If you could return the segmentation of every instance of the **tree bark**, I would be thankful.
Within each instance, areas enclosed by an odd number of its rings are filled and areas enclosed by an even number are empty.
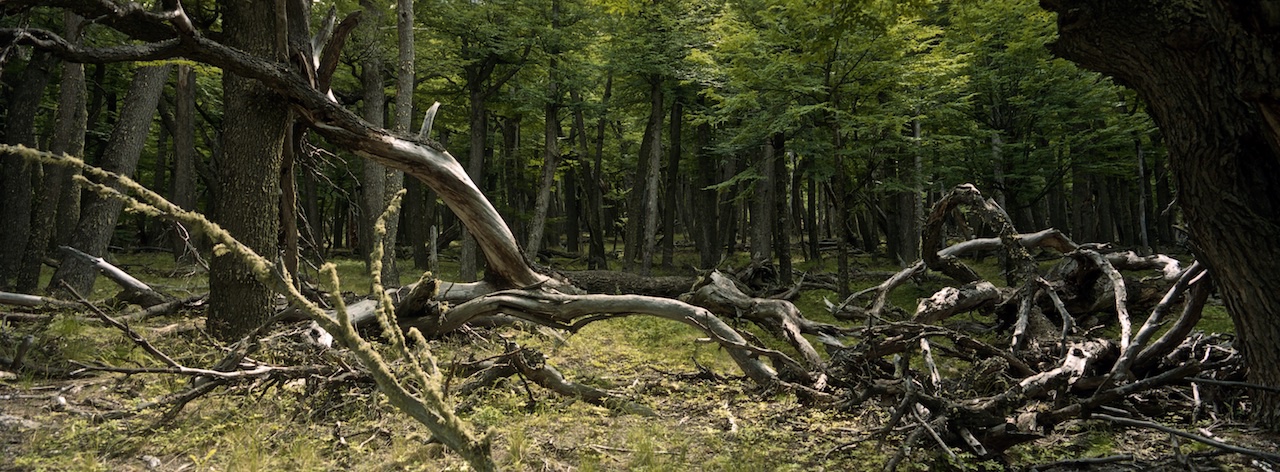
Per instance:
[[[1242,342],[1251,383],[1280,388],[1280,346],[1273,341],[1280,337],[1280,244],[1280,194],[1273,187],[1280,178],[1280,82],[1280,53],[1280,14],[1273,2],[1257,1],[1218,2],[1199,0],[1123,2],[1042,0],[1042,6],[1059,14],[1060,39],[1051,46],[1056,54],[1119,79],[1137,90],[1166,137],[1179,197],[1196,254],[1213,275]],[[1253,411],[1259,423],[1280,430],[1280,393],[1258,390]]]
[[[124,176],[131,176],[136,170],[142,150],[147,141],[156,109],[172,67],[165,65],[139,68],[126,95],[125,102],[113,130],[100,167]],[[124,202],[91,192],[84,203],[84,207],[70,246],[95,256],[105,256]],[[51,291],[60,291],[62,281],[83,294],[91,293],[97,273],[91,265],[76,257],[68,256],[62,258],[61,263],[50,282]]]
[[[647,162],[646,171],[643,176],[637,174],[637,180],[642,179],[644,186],[643,213],[632,213],[633,218],[643,215],[643,248],[641,254],[641,275],[649,275],[653,264],[656,245],[656,235],[658,227],[658,199],[661,159],[662,155],[662,123],[664,103],[663,79],[656,77],[650,77],[650,113],[645,140],[648,144],[647,155],[642,152],[641,160]]]
[[[770,221],[773,227],[774,250],[778,260],[778,282],[783,285],[791,285],[793,281],[792,274],[791,239],[791,220],[790,207],[788,201],[788,184],[790,180],[788,172],[788,158],[785,148],[786,139],[784,133],[774,133],[770,145],[773,150],[773,189],[772,196],[774,201],[773,216]]]
[[[8,290],[17,275],[28,240],[32,215],[32,177],[36,175],[39,164],[11,155],[0,155],[0,201],[3,205],[0,209],[0,241],[0,290]],[[39,112],[39,106],[53,66],[56,62],[51,55],[38,50],[32,55],[21,75],[9,101],[7,118],[5,124],[5,144],[36,147],[35,121]]]
[[[662,225],[664,238],[662,245],[662,266],[668,268],[673,267],[676,227],[676,219],[680,182],[679,164],[682,156],[681,144],[684,112],[680,97],[676,95],[673,99],[669,123],[669,144],[668,160],[665,170],[665,185],[664,202],[662,206]]]
[[[216,170],[221,188],[216,222],[242,242],[260,254],[277,254],[279,219],[279,179],[288,113],[284,100],[258,81],[225,70],[223,84],[224,116],[236,118],[223,121],[222,158]],[[254,329],[273,314],[272,291],[257,281],[248,265],[232,255],[220,255],[215,252],[210,265],[210,293],[207,326],[212,335],[224,341],[235,340]],[[272,2],[237,0],[224,3],[223,27],[229,32],[226,39],[227,45],[262,58],[275,58],[275,32],[286,25],[277,25]]]
[[[590,214],[588,219],[589,227],[593,225],[588,256],[588,269],[608,270],[608,260],[606,256],[604,243],[607,231],[605,224],[603,197],[602,193],[603,177],[603,153],[605,130],[607,123],[609,101],[612,91],[613,76],[611,71],[607,74],[605,89],[601,98],[601,114],[597,121],[595,147],[587,190]]]
[[[195,127],[196,71],[190,65],[178,65],[177,70],[177,80],[175,84],[175,98],[174,117],[175,129],[173,138],[174,150],[174,169],[172,195],[172,201],[181,208],[191,210],[196,209],[196,168]],[[195,240],[197,236],[185,228],[176,228],[171,240],[175,262],[188,262],[192,260],[191,251],[201,246]]]
[[[529,230],[525,253],[530,259],[535,259],[539,250],[541,250],[548,211],[557,168],[559,164],[560,156],[558,141],[560,134],[559,113],[561,93],[557,81],[557,62],[554,57],[549,61],[548,76],[548,101],[545,106],[543,166],[535,200],[532,219]],[[558,3],[554,3],[554,8],[558,9]]]
[[[43,172],[42,187],[39,191],[32,218],[30,237],[15,284],[15,290],[24,293],[34,293],[38,286],[43,263],[56,229],[60,202],[64,194],[75,192],[78,200],[79,189],[71,180],[72,171],[62,166],[38,166]],[[86,88],[83,63],[64,62],[59,88],[58,108],[54,132],[49,148],[50,153],[82,156],[84,152],[84,139],[87,127]],[[64,12],[64,20],[67,39],[75,44],[79,44],[84,22],[82,17],[71,12]],[[72,217],[78,218],[78,213]]]

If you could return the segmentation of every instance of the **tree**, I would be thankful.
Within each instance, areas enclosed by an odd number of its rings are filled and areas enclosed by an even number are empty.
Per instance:
[[[7,289],[15,278],[29,237],[32,206],[32,178],[37,165],[10,155],[0,155],[0,202],[4,203],[0,211],[0,218],[9,223],[0,226],[0,289]],[[18,144],[35,147],[35,123],[41,102],[55,59],[47,54],[38,51],[32,55],[22,72],[9,100],[9,108],[4,127],[4,140],[6,144]]]
[[[74,208],[76,214],[69,216],[79,218],[79,192],[72,180],[70,170],[60,167],[43,168],[37,165],[43,174],[32,217],[30,236],[14,288],[21,293],[34,293],[39,283],[39,278],[49,244],[56,230],[59,210],[63,199],[73,195],[77,202]],[[64,61],[62,76],[59,82],[59,95],[57,116],[54,133],[49,146],[49,151],[56,154],[64,153],[75,156],[83,155],[88,113],[85,108],[85,95],[84,64]],[[74,43],[79,43],[84,24],[83,18],[71,12],[65,12],[64,19],[66,35]]]
[[[284,102],[261,82],[224,71],[223,82],[224,117],[222,141],[223,157],[216,170],[221,197],[214,219],[234,236],[260,254],[275,254],[278,243],[280,174],[288,111]],[[235,258],[215,251],[210,267],[210,304],[207,325],[212,334],[222,340],[235,340],[254,329],[273,314],[270,289],[256,280],[250,267]],[[276,59],[276,33],[287,31],[286,25],[278,24],[273,2],[242,0],[228,0],[223,3],[223,28],[229,33],[226,38],[227,45],[260,57]]]
[[[1098,0],[1075,2],[1042,0],[1042,7],[1058,13],[1059,38],[1051,47],[1054,53],[1110,76],[1135,89],[1163,131],[1194,252],[1210,269],[1243,344],[1251,382],[1270,387],[1280,387],[1280,307],[1280,195],[1274,188],[1280,180],[1280,98],[1275,91],[1280,88],[1280,10],[1274,2],[1256,0],[1229,2],[1198,0],[1114,2]],[[1280,393],[1256,389],[1255,419],[1274,429],[1280,429]]]
[[[101,167],[126,176],[132,176],[137,168],[165,84],[173,68],[169,65],[139,67],[125,97],[125,102],[111,135]],[[76,249],[101,257],[105,255],[124,204],[120,200],[95,194],[86,198],[79,222],[69,244]],[[51,291],[62,290],[61,284],[65,283],[82,294],[91,292],[97,271],[92,264],[71,254],[66,254],[50,282]]]

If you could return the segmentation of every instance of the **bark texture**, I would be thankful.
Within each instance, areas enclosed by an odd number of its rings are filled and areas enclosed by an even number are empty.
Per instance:
[[[1056,54],[1116,78],[1137,90],[1163,131],[1170,153],[1170,162],[1195,252],[1213,274],[1243,343],[1251,382],[1280,388],[1280,331],[1280,247],[1274,243],[1280,236],[1280,132],[1280,7],[1274,2],[1258,0],[1229,2],[1198,0],[1119,2],[1042,0],[1042,7],[1059,13],[1060,38],[1052,47]],[[1280,428],[1280,393],[1259,392],[1255,419],[1272,428]]]
[[[165,83],[172,70],[172,65],[139,68],[133,80],[106,149],[101,167],[124,176],[131,176],[136,170],[141,153],[148,137],[151,124]],[[85,199],[81,216],[71,239],[71,246],[95,256],[104,256],[114,231],[123,204],[120,200],[91,193]],[[91,292],[97,272],[92,265],[79,258],[66,255],[50,282],[50,288],[57,291],[63,281],[84,295]]]
[[[223,134],[223,159],[217,170],[222,197],[217,214],[217,222],[239,240],[260,254],[276,255],[279,216],[276,206],[280,195],[279,178],[287,117],[286,102],[259,82],[228,72],[222,80],[226,116],[239,118],[225,120]],[[212,335],[223,340],[234,340],[253,329],[272,315],[271,290],[257,281],[248,266],[233,255],[215,255],[211,262],[209,312],[207,326]],[[224,30],[231,32],[226,39],[227,45],[261,57],[275,57],[274,40],[277,27],[272,2],[239,0],[224,2]]]
[[[29,235],[32,204],[32,175],[38,165],[13,155],[0,155],[0,202],[4,202],[0,210],[0,220],[5,222],[0,228],[0,289],[7,289],[17,272]],[[35,121],[44,89],[48,82],[51,69],[55,62],[51,56],[38,51],[29,60],[9,100],[7,118],[5,124],[5,144],[34,147],[36,138],[34,130]]]

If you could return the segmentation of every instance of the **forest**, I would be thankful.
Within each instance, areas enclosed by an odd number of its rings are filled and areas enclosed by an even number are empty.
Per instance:
[[[0,470],[1270,470],[1280,463],[1280,156],[1280,5],[1271,0],[1085,0],[465,0],[0,0],[0,442]]]

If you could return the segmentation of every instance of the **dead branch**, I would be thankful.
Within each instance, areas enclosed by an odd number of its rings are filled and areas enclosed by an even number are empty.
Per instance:
[[[1199,321],[1203,312],[1203,308],[1212,290],[1212,281],[1209,274],[1196,264],[1187,270],[1189,274],[1194,267],[1203,272],[1199,280],[1193,279],[1197,283],[1187,282],[1191,287],[1191,293],[1187,298],[1181,315],[1171,328],[1158,339],[1139,353],[1133,362],[1134,366],[1139,369],[1150,369],[1161,358],[1173,351],[1192,330]],[[1172,289],[1166,298],[1172,299],[1178,296]],[[1162,300],[1162,305],[1167,308],[1172,303],[1166,304]]]
[[[1118,270],[1111,264],[1109,260],[1097,252],[1089,249],[1080,249],[1075,253],[1093,262],[1110,281],[1114,295],[1115,309],[1121,327],[1120,340],[1120,351],[1122,356],[1129,350],[1132,329],[1126,302],[1127,294],[1124,280]]]
[[[837,327],[805,319],[792,303],[784,300],[753,298],[740,291],[735,284],[717,271],[713,271],[697,283],[691,292],[681,296],[681,300],[720,313],[754,322],[787,342],[801,354],[810,369],[824,376],[825,362],[802,333],[817,334],[840,345],[832,336],[838,332]],[[825,380],[820,379],[818,384],[825,384]]]
[[[1090,418],[1107,421],[1127,426],[1139,427],[1153,429],[1176,436],[1188,439],[1231,452],[1250,456],[1265,460],[1273,463],[1280,464],[1280,454],[1250,449],[1229,444],[1218,440],[1168,427],[1154,422],[1119,417],[1098,413],[1089,416]]]
[[[66,308],[79,307],[79,303],[54,298],[7,292],[0,292],[0,304],[31,307],[45,307],[45,306]]]
[[[121,287],[123,291],[117,295],[117,299],[142,306],[146,308],[168,302],[174,298],[159,292],[102,258],[85,253],[75,248],[67,246],[60,246],[59,249],[71,256],[81,259],[89,263],[95,269]]]
[[[181,366],[175,361],[166,355],[139,334],[124,324],[114,319],[83,297],[75,288],[63,281],[62,284],[63,288],[76,297],[79,302],[90,310],[100,319],[125,333],[133,342],[154,358],[160,361],[171,368],[180,368]]]

